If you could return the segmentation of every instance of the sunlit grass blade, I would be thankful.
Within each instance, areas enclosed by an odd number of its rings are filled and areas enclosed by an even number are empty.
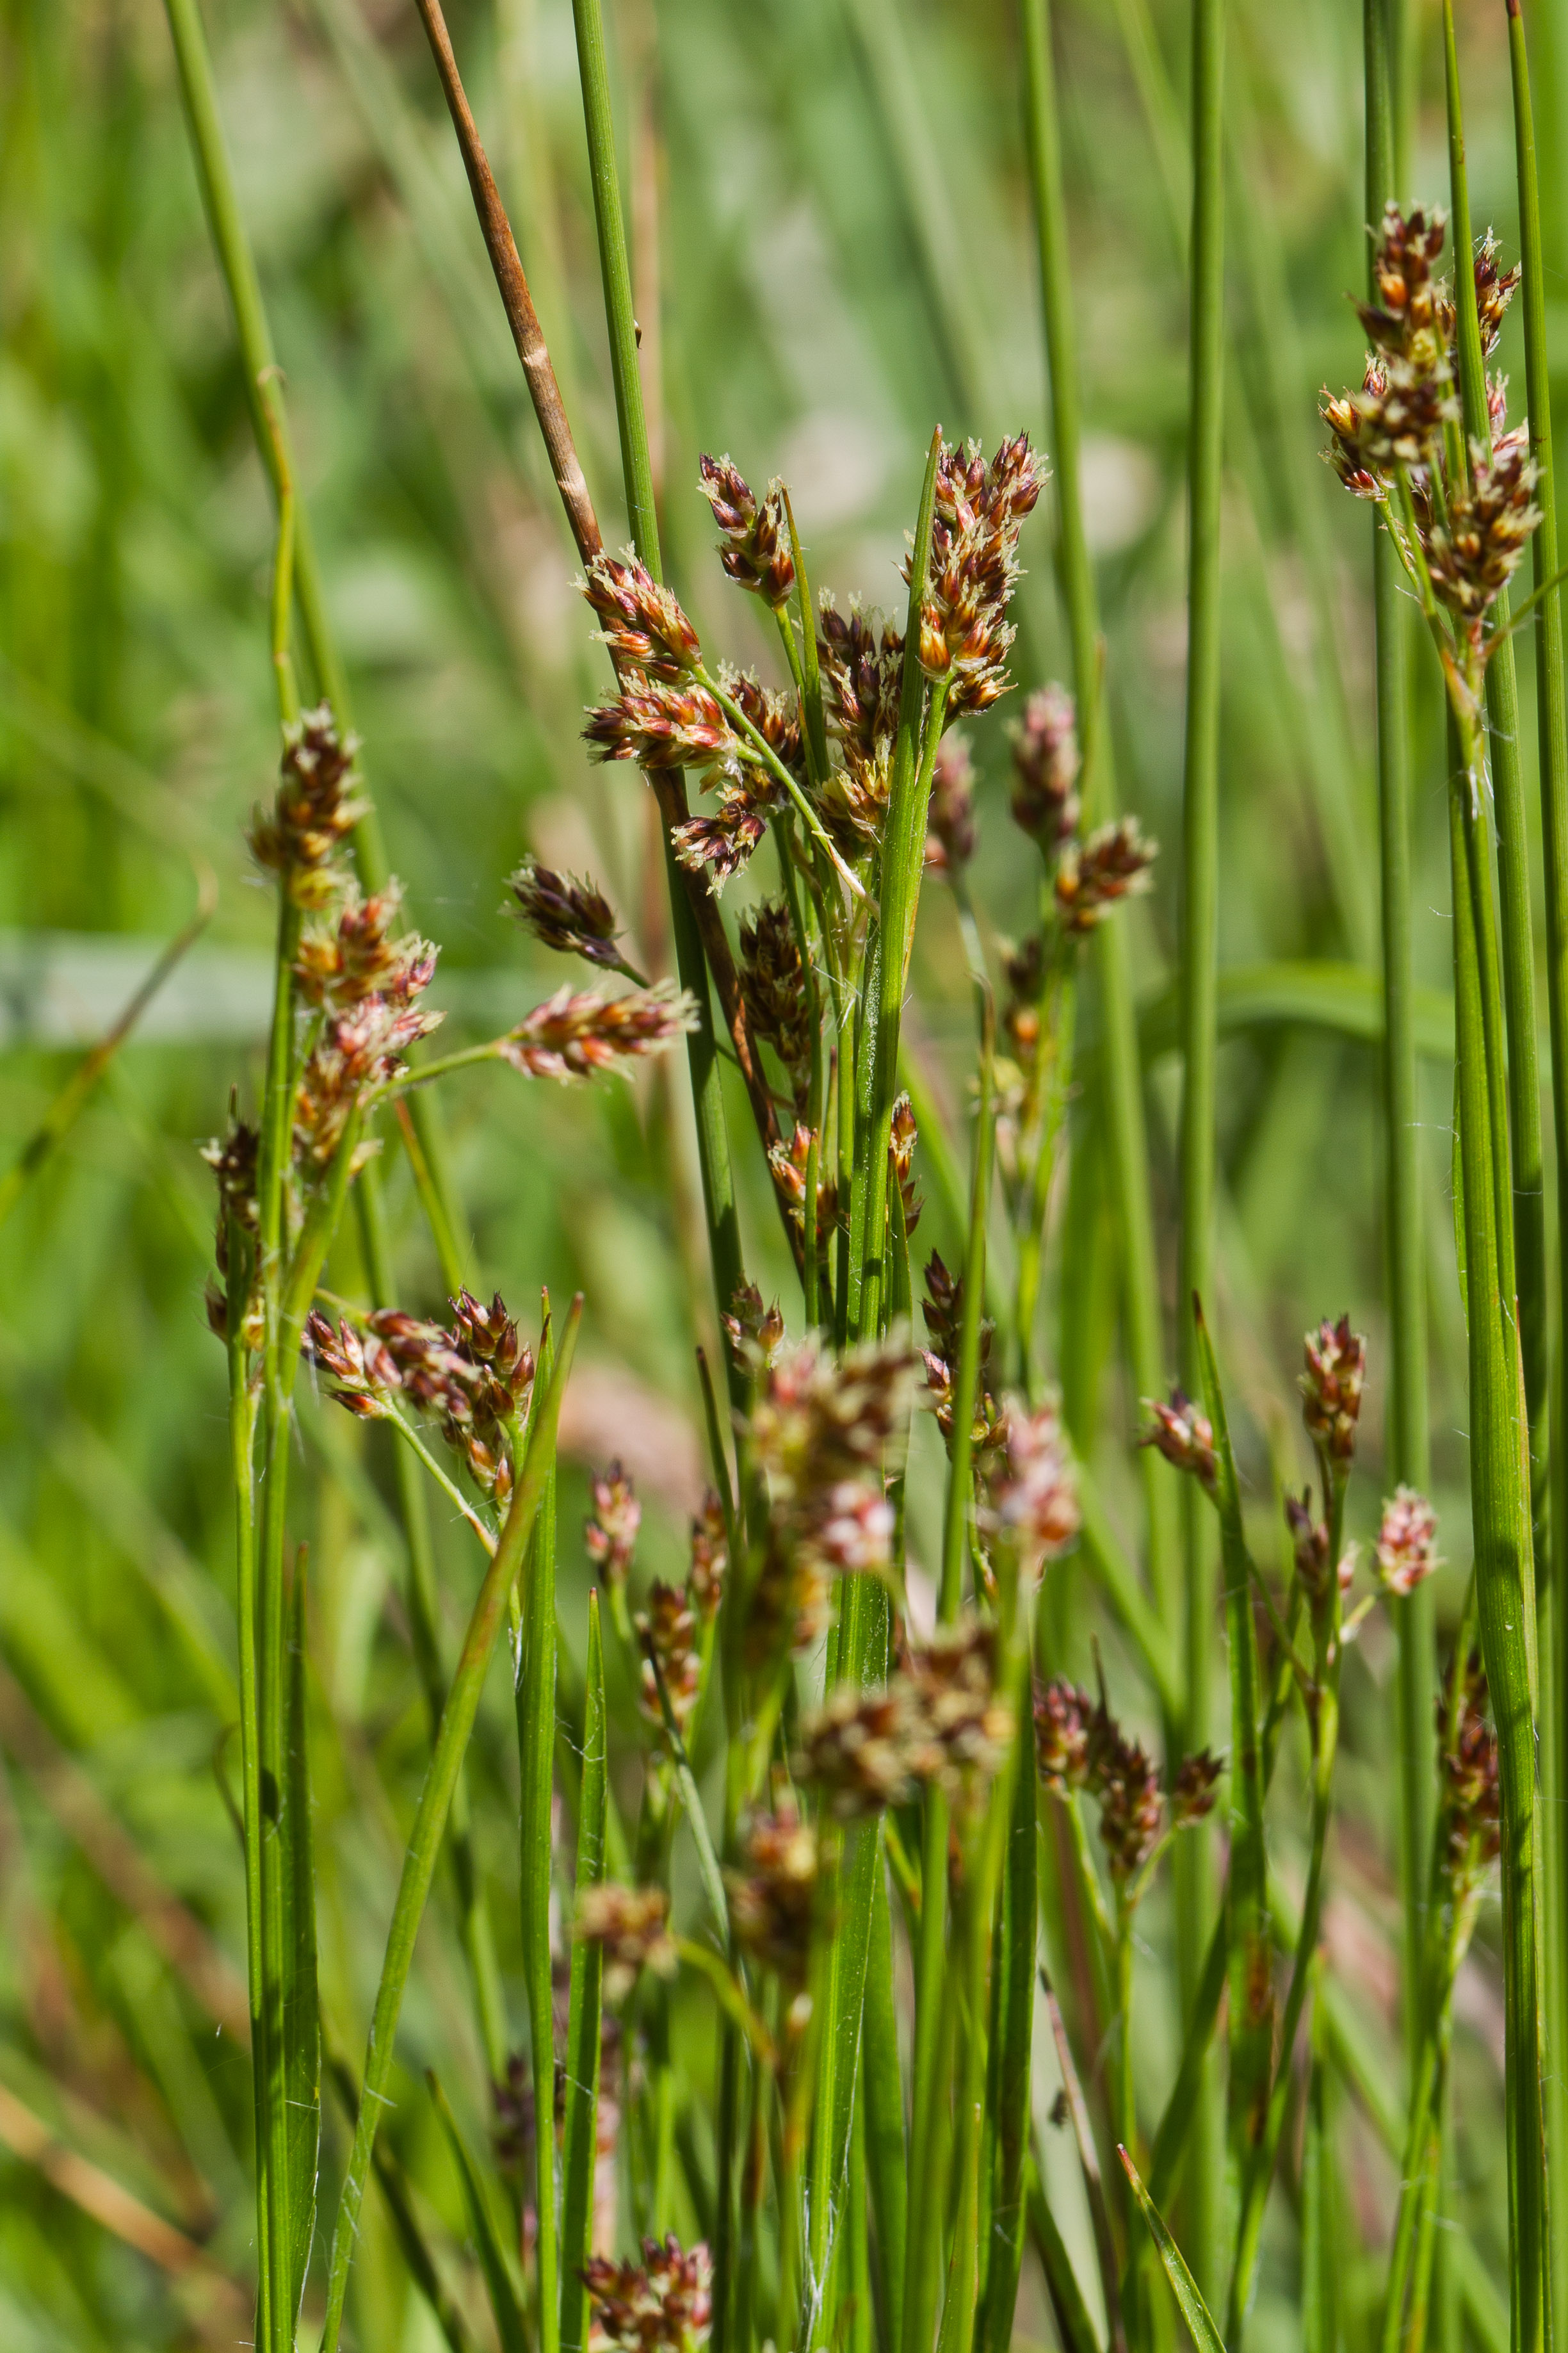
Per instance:
[[[1184,2258],[1148,2193],[1125,2147],[1117,2151],[1136,2201],[1154,2242],[1182,2315],[1198,2353],[1225,2353],[1225,2345]]]
[[[577,1939],[572,1948],[566,2061],[566,2111],[563,2164],[560,2341],[563,2353],[581,2353],[587,2340],[587,2298],[582,2273],[593,2248],[596,2135],[603,2004],[603,1944]],[[578,1891],[603,1880],[605,1869],[605,1831],[607,1804],[607,1720],[605,1699],[603,1651],[597,1592],[590,1590],[582,1788],[579,1806],[575,1886]]]
[[[394,2063],[396,2029],[417,1932],[432,1882],[453,1788],[466,1749],[512,1583],[519,1574],[554,1459],[556,1422],[582,1316],[581,1293],[569,1310],[550,1383],[534,1409],[524,1459],[496,1555],[489,1563],[473,1609],[410,1836],[383,1964],[368,2045],[360,2114],[334,2226],[322,2343],[325,2353],[335,2353],[370,2158]]]
[[[446,2095],[434,2071],[427,2071],[426,2081],[459,2180],[465,2211],[477,2251],[501,2353],[531,2353],[521,2298],[504,2247],[486,2183],[476,2167]]]

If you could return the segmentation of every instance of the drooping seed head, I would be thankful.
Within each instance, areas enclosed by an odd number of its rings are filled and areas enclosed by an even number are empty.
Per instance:
[[[518,1024],[500,1044],[500,1056],[522,1075],[560,1080],[591,1076],[626,1061],[661,1052],[697,1025],[696,1008],[689,995],[661,982],[649,990],[632,990],[614,999],[563,988]]]
[[[574,954],[601,967],[615,968],[621,961],[616,943],[621,934],[611,908],[596,886],[587,880],[564,875],[529,856],[507,880],[519,918],[535,939],[558,954]]]

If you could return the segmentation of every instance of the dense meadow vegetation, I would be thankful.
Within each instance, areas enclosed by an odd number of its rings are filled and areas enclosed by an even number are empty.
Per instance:
[[[268,2353],[815,2353],[1542,2351],[1568,2327],[1568,1466],[1561,1374],[1568,1283],[1568,733],[1550,407],[1568,361],[1568,15],[1551,0],[5,0],[0,10],[0,2316],[5,2352],[257,2345]]]

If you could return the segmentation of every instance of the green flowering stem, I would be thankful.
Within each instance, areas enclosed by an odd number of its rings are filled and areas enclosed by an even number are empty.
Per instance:
[[[1047,1067],[1037,1113],[1037,1142],[1018,1236],[1016,1326],[1021,1384],[1031,1399],[1037,1394],[1033,1343],[1042,1262],[1045,1226],[1059,1136],[1070,1090],[1077,985],[1073,961],[1064,960],[1047,984],[1047,999],[1037,1051]]]
[[[583,1313],[580,1293],[571,1304],[550,1384],[534,1409],[525,1455],[498,1547],[476,1599],[409,1840],[383,1965],[367,2049],[360,2111],[332,2235],[321,2353],[336,2353],[366,2177],[394,2063],[396,2029],[417,1932],[431,1886],[448,1808],[512,1585],[520,1572],[553,1461],[556,1424]]]

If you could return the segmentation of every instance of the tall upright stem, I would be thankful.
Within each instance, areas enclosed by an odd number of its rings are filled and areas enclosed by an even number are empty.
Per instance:
[[[1568,1556],[1568,1429],[1564,1419],[1563,1359],[1568,1331],[1568,705],[1561,596],[1554,589],[1537,605],[1534,632],[1554,1147],[1558,1179],[1556,1286],[1550,1305],[1557,1370],[1547,1439],[1552,1487],[1546,1543],[1538,1542],[1536,1564],[1543,1821],[1560,1823],[1568,1788],[1568,1612],[1564,1607],[1563,1574]],[[1537,591],[1557,575],[1559,553],[1545,298],[1546,257],[1525,22],[1518,0],[1507,2],[1514,111],[1528,413],[1538,476],[1535,497],[1542,517],[1531,549]],[[1568,2147],[1568,2084],[1563,2080],[1568,2044],[1568,1872],[1563,1834],[1543,1838],[1549,2146],[1559,2152]],[[1551,2171],[1553,2324],[1560,2341],[1568,2330],[1568,2171],[1561,2160]],[[1552,186],[1551,219],[1562,227],[1561,189]],[[1547,163],[1561,167],[1562,153],[1553,141],[1546,143]],[[1549,49],[1548,68],[1561,71],[1561,55]],[[1549,30],[1545,11],[1541,12],[1539,33]]]
[[[1385,1264],[1392,1356],[1387,1449],[1391,1479],[1426,1492],[1429,1482],[1425,1273],[1412,949],[1407,651],[1404,594],[1398,557],[1379,511],[1373,511],[1373,539],[1384,1039],[1383,1075]],[[1419,2042],[1433,1790],[1434,1595],[1427,1581],[1394,1605],[1398,1642],[1399,1865],[1405,1923],[1405,2015],[1412,2058]],[[1394,48],[1389,0],[1363,0],[1366,139],[1365,206],[1369,239],[1374,247],[1384,206],[1396,198]]]
[[[1218,883],[1218,790],[1220,674],[1220,528],[1224,409],[1224,153],[1222,105],[1226,0],[1194,0],[1192,82],[1194,183],[1190,312],[1188,637],[1180,947],[1181,1028],[1184,1060],[1180,1141],[1181,1211],[1178,1291],[1183,1377],[1190,1394],[1200,1393],[1202,1367],[1193,1307],[1194,1297],[1210,1295],[1214,1219]],[[1190,1748],[1203,1746],[1208,1730],[1215,1592],[1214,1556],[1205,1497],[1192,1480],[1184,1485],[1186,1741]],[[1194,2000],[1214,1896],[1213,1839],[1202,1832],[1184,1841],[1178,1889],[1184,2001]],[[1203,2285],[1217,2287],[1217,2108],[1189,2179],[1192,2266]]]

